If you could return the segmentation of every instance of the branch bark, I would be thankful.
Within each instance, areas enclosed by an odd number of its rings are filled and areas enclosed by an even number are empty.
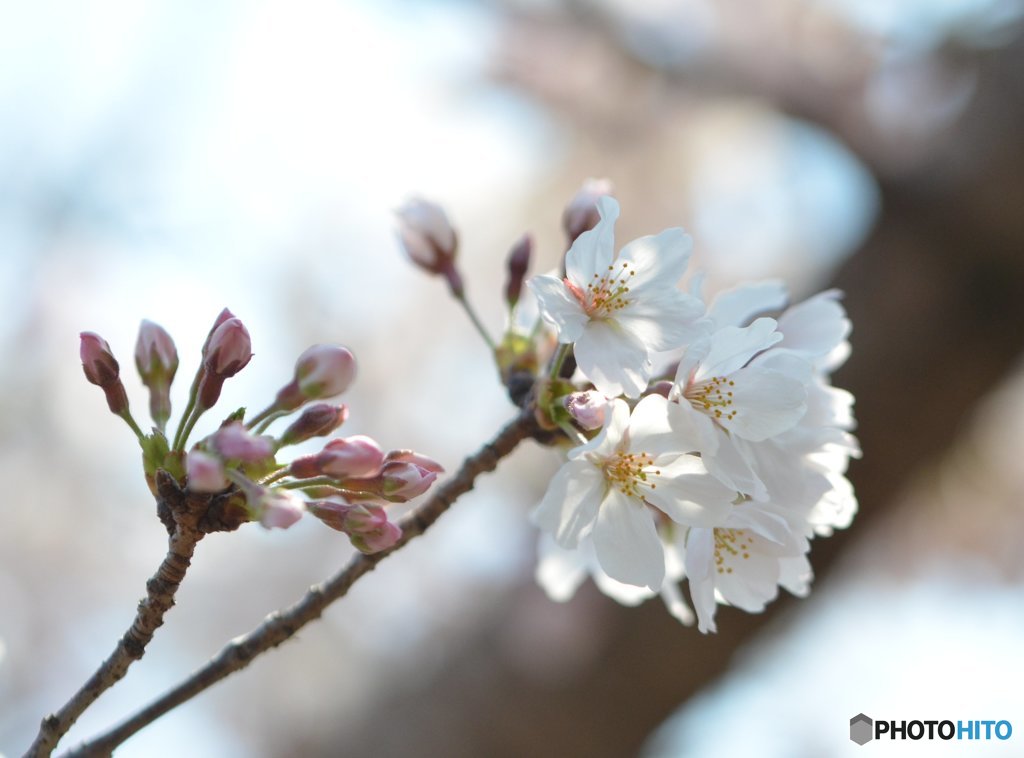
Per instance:
[[[147,582],[147,597],[140,602],[135,619],[110,655],[63,707],[43,719],[37,737],[26,753],[26,758],[39,758],[50,755],[58,743],[84,711],[103,693],[123,677],[131,665],[142,657],[157,628],[162,625],[165,614],[175,604],[175,595],[189,568],[196,546],[205,533],[199,527],[200,516],[205,515],[210,497],[195,498],[187,495],[178,488],[172,477],[159,471],[158,484],[161,497],[158,508],[170,532],[168,551],[154,575]]]
[[[182,682],[117,726],[65,754],[69,758],[78,758],[110,755],[115,748],[144,727],[234,672],[244,668],[257,657],[287,640],[308,623],[320,617],[328,606],[345,595],[358,579],[373,570],[379,562],[427,530],[461,496],[472,490],[477,476],[491,471],[523,441],[540,433],[532,406],[528,405],[521,413],[476,453],[464,460],[458,472],[437,489],[430,498],[401,522],[402,536],[392,548],[372,555],[360,555],[322,584],[311,587],[300,600],[285,610],[272,613],[257,627],[247,634],[231,641],[212,659]]]

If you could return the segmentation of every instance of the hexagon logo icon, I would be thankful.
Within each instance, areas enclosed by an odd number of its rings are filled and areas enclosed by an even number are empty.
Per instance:
[[[862,713],[861,713],[850,719],[850,739],[859,745],[863,745],[873,739],[873,720]]]

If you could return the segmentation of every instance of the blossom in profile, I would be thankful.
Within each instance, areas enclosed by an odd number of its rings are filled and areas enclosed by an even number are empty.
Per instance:
[[[665,517],[683,526],[712,526],[723,521],[737,494],[710,475],[700,458],[690,454],[694,442],[669,426],[666,398],[653,394],[642,399],[632,411],[622,399],[611,402],[605,426],[594,439],[570,451],[568,460],[557,473],[531,518],[564,549],[576,549],[582,540],[591,539],[599,567],[613,580],[659,592],[666,574],[665,556],[657,528],[657,520]]]
[[[619,213],[618,203],[608,195],[596,199],[601,221],[577,238],[565,257],[566,278],[548,275],[536,276],[527,283],[537,297],[543,317],[555,327],[560,344],[573,344],[576,364],[601,393],[612,398],[623,394],[635,399],[642,394],[652,373],[651,352],[677,349],[699,334],[704,307],[700,299],[679,291],[676,286],[686,269],[692,246],[691,238],[677,227],[632,241],[616,254],[614,246],[614,225]]]

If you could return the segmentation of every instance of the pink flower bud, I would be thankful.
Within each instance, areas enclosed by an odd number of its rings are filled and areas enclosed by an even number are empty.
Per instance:
[[[206,346],[204,363],[200,372],[197,405],[203,410],[212,408],[218,400],[225,379],[238,373],[252,359],[251,342],[248,332],[240,320],[236,318],[229,318],[216,327],[209,339]]]
[[[398,461],[412,463],[425,470],[436,474],[443,473],[444,469],[439,463],[428,457],[410,450],[400,449],[402,450],[391,450],[385,457],[385,462]]]
[[[305,502],[299,495],[289,490],[260,488],[264,491],[253,503],[250,499],[250,505],[254,518],[257,518],[263,527],[268,529],[275,528],[286,529],[301,519],[305,508]]]
[[[307,479],[316,477],[321,474],[319,462],[319,454],[314,454],[297,457],[289,464],[288,473],[293,477],[299,479]]]
[[[80,354],[85,375],[88,381],[99,386],[103,389],[109,408],[114,414],[127,417],[129,404],[125,389],[119,378],[119,365],[113,355],[108,343],[97,334],[83,331],[80,335]]]
[[[144,319],[141,323],[135,350],[135,360],[137,369],[143,382],[150,389],[150,413],[159,428],[163,429],[171,413],[170,388],[178,367],[178,356],[173,341],[168,333],[160,326]]]
[[[564,399],[564,406],[575,421],[584,429],[591,430],[600,428],[604,425],[608,399],[597,391],[574,392]]]
[[[442,207],[435,203],[421,198],[411,198],[395,211],[398,218],[401,241],[405,250],[414,263],[431,273],[439,274],[452,264],[457,250],[457,236]]]
[[[376,476],[381,470],[384,460],[384,453],[376,442],[367,436],[358,435],[350,437],[331,440],[316,457],[317,466],[320,473],[336,479],[354,478],[358,479]]]
[[[571,243],[584,232],[594,227],[600,219],[596,203],[600,197],[612,194],[613,189],[611,181],[604,179],[596,179],[590,178],[585,181],[564,210],[562,218],[562,226]]]
[[[235,459],[245,462],[257,462],[268,458],[274,454],[274,440],[268,436],[257,436],[252,434],[239,422],[232,422],[221,427],[210,438],[210,445],[217,453],[225,459]]]
[[[207,357],[211,340],[214,334],[221,325],[227,321],[236,318],[232,312],[228,308],[224,308],[217,316],[213,325],[208,333],[202,349],[203,360]]]
[[[349,387],[356,374],[356,365],[354,355],[346,348],[332,345],[314,345],[305,351],[296,362],[295,378],[300,391],[308,399],[329,398],[342,393]]]
[[[402,531],[398,526],[388,521],[386,513],[382,507],[359,505],[352,508],[347,514],[345,520],[345,531],[349,534],[351,543],[363,553],[372,554],[392,547],[401,537]]]
[[[88,381],[102,388],[119,381],[119,365],[113,355],[108,343],[97,334],[90,332],[81,332],[80,337],[80,354],[85,375]]]
[[[390,548],[400,539],[402,532],[398,526],[389,522],[385,510],[379,506],[364,504],[351,504],[337,498],[312,501],[306,505],[309,512],[328,526],[349,535],[350,540],[357,549],[365,553],[373,553]]]
[[[524,280],[528,269],[533,247],[532,237],[525,233],[513,247],[509,254],[507,262],[508,279],[506,284],[505,297],[510,308],[515,306],[519,300]]]
[[[141,323],[135,349],[136,368],[147,387],[155,380],[163,380],[169,385],[179,365],[178,357],[174,343],[169,334],[158,324],[144,319]]]
[[[204,493],[218,492],[225,489],[228,485],[222,462],[217,458],[199,450],[194,449],[188,453],[186,460],[187,482],[188,489],[195,492]]]
[[[320,403],[311,406],[304,410],[297,420],[292,423],[281,436],[280,441],[281,446],[296,444],[316,436],[326,436],[342,425],[348,416],[348,408],[344,405],[335,406],[325,403]]]
[[[410,462],[402,461],[392,461],[385,464],[380,474],[381,484],[381,494],[389,499],[396,501],[402,501],[410,499],[426,492],[437,477],[437,472],[428,470]]]
[[[345,531],[345,522],[348,514],[355,506],[335,498],[320,499],[307,502],[307,510],[314,516],[328,526],[339,531]]]
[[[230,318],[219,325],[209,339],[204,365],[208,371],[224,378],[236,375],[252,359],[251,340],[249,334],[241,320],[236,318]]]

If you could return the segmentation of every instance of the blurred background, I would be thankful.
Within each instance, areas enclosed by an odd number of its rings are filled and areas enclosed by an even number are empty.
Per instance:
[[[536,235],[535,271],[553,268],[564,250],[560,210],[587,176],[610,177],[623,208],[619,242],[679,224],[691,231],[709,291],[753,277],[785,276],[797,298],[828,286],[842,287],[854,325],[852,358],[834,379],[856,394],[864,458],[850,469],[862,509],[850,530],[814,544],[815,590],[807,601],[782,598],[759,616],[722,608],[715,637],[678,625],[658,602],[623,609],[587,585],[565,606],[549,602],[532,580],[536,536],[523,518],[559,462],[555,454],[528,443],[437,524],[290,642],[148,728],[118,750],[122,756],[823,756],[855,754],[847,723],[857,713],[892,719],[1011,719],[1013,740],[982,745],[985,755],[1018,755],[1024,728],[1020,644],[1024,630],[1024,371],[1024,49],[1021,0],[609,0],[146,2],[0,3],[0,473],[6,489],[0,543],[0,753],[17,756],[31,741],[41,716],[63,703],[114,646],[166,546],[131,435],[80,373],[78,331],[99,331],[119,356],[137,419],[145,417],[145,393],[130,368],[139,319],[157,320],[174,335],[183,362],[173,397],[180,411],[209,325],[226,305],[249,326],[256,358],[226,386],[220,409],[263,405],[290,376],[293,359],[313,341],[348,344],[361,362],[345,432],[371,434],[386,447],[414,447],[453,468],[513,414],[483,347],[442,285],[407,264],[394,239],[392,210],[412,191],[442,201],[459,229],[468,294],[493,333],[503,326],[503,257],[523,230]],[[113,724],[350,558],[346,539],[309,518],[284,533],[250,527],[204,539],[175,607],[142,660],[80,720],[64,747]],[[880,753],[958,755],[956,743],[873,744]]]

